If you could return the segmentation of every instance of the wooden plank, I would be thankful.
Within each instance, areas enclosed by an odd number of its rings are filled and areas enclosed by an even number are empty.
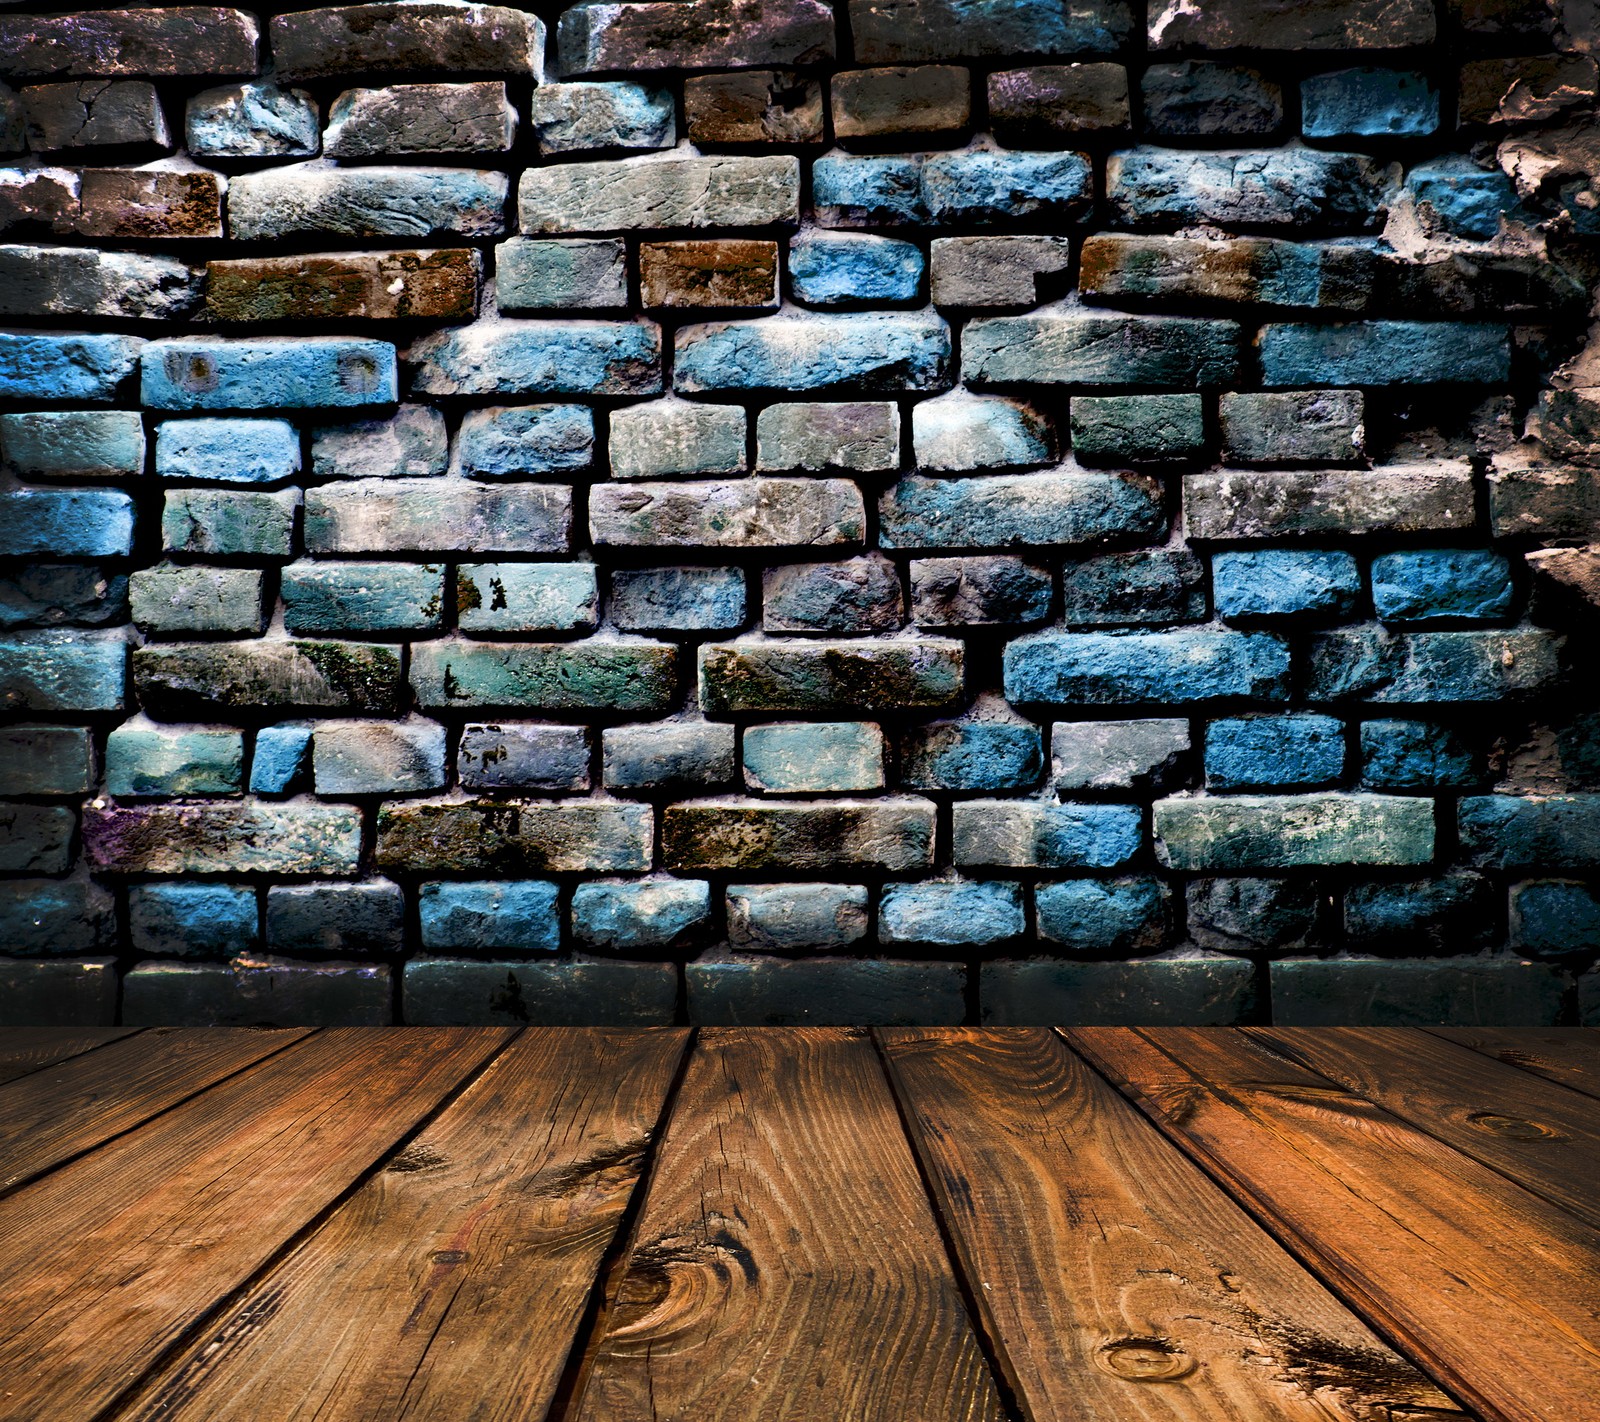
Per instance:
[[[6,1422],[89,1422],[138,1382],[143,1372],[340,1195],[508,1039],[503,1029],[331,1029],[310,1037],[0,1201],[0,1268],[5,1305],[0,1314],[0,1416]]]
[[[1563,1208],[1596,1229],[1600,1229],[1600,1199],[1594,1184],[1600,1177],[1600,1108],[1593,1100],[1426,1033],[1410,1028],[1334,1029],[1250,1028],[1246,1032],[1259,1043],[1435,1136]]]
[[[1140,1422],[1329,1422],[1332,1418],[1386,1417],[1420,1408],[1439,1419],[1463,1416],[1440,1390],[1376,1338],[1159,1132],[1046,1029],[934,1031],[905,1029],[879,1032],[912,1134],[997,1354],[1028,1422]]]
[[[873,1045],[862,1029],[703,1030],[685,1077],[624,1265],[602,1314],[570,1417],[585,1422],[753,1422],[997,1422],[1004,1415]]]
[[[1139,1106],[1261,1214],[1314,1270],[1458,1397],[1488,1418],[1517,1422],[1561,1422],[1590,1414],[1600,1381],[1600,1238],[1575,1218],[1373,1104],[1268,1052],[1235,1030],[1062,1029],[1068,1040],[1128,1091]]]
[[[0,1028],[0,1085],[41,1069],[134,1034],[138,1028],[65,1028],[24,1026]]]
[[[128,1130],[307,1035],[306,1029],[164,1029],[155,1029],[37,1072],[0,1089],[0,1193]]]
[[[1435,1035],[1593,1097],[1600,1098],[1600,1029],[1584,1028],[1503,1029],[1485,1028],[1428,1028]]]
[[[552,1399],[607,1248],[640,1176],[688,1032],[529,1029],[430,1125],[216,1321],[123,1415],[166,1422],[255,1422],[264,1418],[313,1417],[323,1422],[406,1417],[407,1422],[541,1418]]]

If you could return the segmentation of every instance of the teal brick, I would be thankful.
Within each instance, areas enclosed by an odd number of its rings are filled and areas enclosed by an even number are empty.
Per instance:
[[[167,958],[222,958],[255,951],[260,947],[260,912],[254,888],[224,884],[176,883],[136,885],[129,889],[130,940],[135,951]]]
[[[465,632],[520,633],[587,631],[597,626],[600,602],[596,569],[592,563],[501,563],[459,565],[456,572],[456,601],[459,627]]]
[[[95,558],[127,556],[131,553],[135,518],[133,499],[118,491],[91,489],[43,489],[13,488],[0,501],[0,557],[35,557],[39,556]]]
[[[135,371],[145,341],[121,335],[62,335],[33,332],[0,332],[0,397],[7,400],[108,402],[115,398]]]
[[[679,391],[754,390],[807,391],[847,387],[854,392],[890,393],[944,388],[951,349],[950,331],[942,320],[929,314],[873,312],[847,315],[782,316],[759,320],[716,323],[682,328],[675,339],[674,387]]]
[[[1257,341],[1265,386],[1359,386],[1378,387],[1448,383],[1502,385],[1510,378],[1510,340],[1507,326],[1477,322],[1379,320],[1332,325],[1265,324]]]
[[[227,341],[191,338],[151,342],[141,354],[141,392],[144,405],[163,410],[229,410],[358,407],[395,402],[398,391],[395,346],[383,341],[326,337]]]
[[[628,395],[651,394],[661,391],[661,340],[659,328],[646,322],[582,321],[482,321],[460,329],[433,333],[416,342],[407,356],[416,366],[412,389],[418,395],[498,395],[517,394]]]
[[[596,881],[580,884],[574,891],[571,910],[573,938],[587,946],[625,951],[657,951],[680,947],[702,936],[709,930],[712,902],[710,884],[701,880],[651,879],[634,881]]]
[[[297,636],[399,634],[438,631],[444,623],[445,568],[436,564],[304,561],[289,565],[282,571],[281,586],[286,630]]]
[[[447,954],[542,953],[558,949],[562,937],[558,886],[548,881],[513,880],[490,882],[424,883],[417,892],[422,947]]]
[[[1170,920],[1170,890],[1159,880],[1149,877],[1131,877],[1108,880],[1082,879],[1041,885],[1035,890],[1039,938],[1073,952],[1094,955],[1121,955],[1158,950],[1165,946]]]
[[[126,686],[127,645],[120,637],[96,637],[66,632],[43,632],[0,637],[0,710],[88,712],[121,710]]]
[[[1193,871],[1269,870],[1342,865],[1407,866],[1429,864],[1435,848],[1434,806],[1432,800],[1359,793],[1325,792],[1258,796],[1175,797],[1157,801],[1153,809],[1157,858],[1170,868]]]
[[[870,792],[884,788],[884,737],[879,727],[870,723],[841,721],[750,726],[743,734],[743,763],[746,783],[753,789],[779,793]]]
[[[146,444],[141,417],[137,412],[119,410],[12,413],[0,415],[0,453],[6,466],[25,478],[124,478],[143,474]]]
[[[243,734],[235,730],[191,728],[130,723],[113,730],[106,741],[105,766],[106,789],[114,796],[143,798],[236,795],[243,790]]]

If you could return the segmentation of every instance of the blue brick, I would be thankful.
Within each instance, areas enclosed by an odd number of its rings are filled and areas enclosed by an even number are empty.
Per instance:
[[[548,882],[514,880],[489,882],[423,883],[417,896],[423,947],[446,953],[529,952],[552,951],[560,947],[561,928],[557,885]]]
[[[96,478],[137,476],[144,472],[145,440],[141,416],[135,411],[92,411],[34,412],[0,415],[0,448],[7,466],[24,477],[69,478]]]
[[[1456,953],[1471,951],[1492,944],[1502,932],[1495,890],[1488,880],[1474,874],[1449,874],[1427,879],[1353,884],[1344,895],[1344,928],[1353,949],[1415,956],[1425,952]]]
[[[913,446],[917,466],[924,471],[955,472],[992,468],[1024,467],[1049,462],[1052,452],[1049,428],[1042,416],[1023,403],[1005,398],[956,392],[917,404],[912,411]]]
[[[1033,788],[1042,774],[1042,748],[1039,727],[1007,721],[957,721],[917,728],[906,733],[900,744],[900,784],[906,788],[927,790],[994,791]]]
[[[286,480],[301,470],[300,436],[288,421],[274,419],[204,418],[164,422],[156,428],[155,472],[161,478],[263,484]]]
[[[1486,868],[1555,870],[1600,868],[1600,794],[1579,794],[1560,796],[1530,796],[1496,795],[1463,798],[1458,805],[1458,826],[1463,857],[1470,864]]]
[[[1419,202],[1430,205],[1448,232],[1460,237],[1488,240],[1496,236],[1502,213],[1513,221],[1532,222],[1539,220],[1520,203],[1510,178],[1498,168],[1482,168],[1464,155],[1449,155],[1412,168],[1407,177],[1407,185]]]
[[[260,947],[259,913],[255,889],[234,885],[190,883],[136,885],[129,889],[129,918],[131,942],[135,951],[167,957],[192,958],[222,958],[250,952]]]
[[[1358,698],[1377,704],[1412,704],[1434,702],[1493,702],[1530,697],[1561,680],[1561,639],[1543,629],[1500,631],[1425,631],[1395,634],[1380,626],[1367,625],[1326,632],[1310,639],[1308,691],[1314,700]]]
[[[101,627],[128,621],[128,578],[121,574],[110,575],[103,564],[26,563],[0,574],[0,631],[35,626],[62,627]]]
[[[946,383],[951,347],[949,329],[941,319],[927,314],[873,312],[847,315],[808,315],[692,326],[681,329],[676,340],[674,386],[681,391],[768,389],[787,391],[826,389],[846,385],[864,393],[937,389]]]
[[[5,943],[7,954],[22,957],[48,957],[116,950],[115,906],[108,892],[87,880],[13,879],[0,882],[0,942]]]
[[[1153,878],[1132,877],[1112,880],[1083,879],[1039,886],[1036,890],[1039,938],[1066,947],[1069,951],[1099,955],[1155,951],[1163,947],[1168,933],[1170,891],[1164,883]]]
[[[1385,199],[1389,175],[1382,166],[1360,155],[1291,148],[1213,153],[1143,146],[1112,155],[1108,165],[1107,194],[1120,222],[1144,226],[1191,226],[1204,223],[1233,228],[1310,226],[1357,232],[1375,227]]]
[[[41,632],[0,638],[0,709],[85,712],[121,710],[126,682],[127,646],[120,638],[95,638],[72,633]]]
[[[1006,882],[935,881],[913,884],[892,884],[884,889],[879,910],[879,938],[886,943],[906,943],[953,947],[989,945],[1022,935],[1026,926],[1020,885]]]
[[[252,794],[278,795],[291,793],[309,770],[312,726],[307,722],[264,727],[257,733],[252,761],[249,788]]]
[[[906,157],[864,157],[835,155],[817,159],[812,168],[813,198],[819,221],[830,226],[915,224],[926,220],[919,160]]]
[[[588,789],[590,782],[590,733],[587,727],[508,723],[496,724],[468,724],[463,730],[458,755],[461,786],[470,790],[532,789],[545,792]]]
[[[659,393],[662,387],[660,329],[653,324],[636,321],[481,321],[464,328],[433,333],[415,343],[407,356],[416,366],[412,389],[422,395],[483,395],[528,394],[621,395]]]
[[[1036,801],[973,801],[957,803],[952,810],[953,855],[955,864],[1020,868],[1118,868],[1139,853],[1145,843],[1142,811],[1137,806],[1113,804],[1059,804]]]
[[[1511,943],[1515,950],[1541,958],[1559,958],[1580,954],[1591,955],[1600,949],[1600,900],[1593,886],[1570,881],[1542,880],[1513,885],[1510,898]]]
[[[1375,610],[1384,621],[1406,621],[1439,618],[1490,620],[1505,618],[1511,610],[1514,593],[1508,559],[1488,550],[1441,550],[1433,549],[1385,554],[1374,559],[1372,567],[1372,591]]]
[[[1020,638],[1006,647],[1003,660],[1005,696],[1011,703],[1059,706],[1091,705],[1178,704],[1233,697],[1280,700],[1288,696],[1289,654],[1286,642],[1269,634],[1176,629],[1168,632],[1090,633],[1045,632]]]
[[[77,818],[73,810],[61,805],[46,806],[30,803],[0,803],[0,873],[64,874],[72,862],[71,845]]]
[[[574,937],[584,945],[629,950],[667,949],[701,936],[711,917],[710,884],[698,880],[655,879],[634,881],[599,881],[580,884],[574,891],[571,910]]]
[[[1279,716],[1242,717],[1214,721],[1207,727],[1205,745],[1205,771],[1208,787],[1226,789],[1314,786],[1330,782],[1342,775],[1345,757],[1344,724],[1335,718],[1314,714],[1294,714]]]
[[[742,951],[788,951],[844,948],[866,936],[868,924],[868,891],[864,886],[817,883],[729,885],[726,893],[729,944]]]
[[[819,232],[792,241],[789,251],[789,270],[794,299],[814,305],[834,305],[870,302],[912,301],[919,295],[924,265],[921,250],[911,243],[867,234]]]
[[[225,410],[357,407],[395,402],[398,390],[395,347],[383,341],[326,337],[226,341],[206,339],[161,340],[147,345],[141,356],[143,404],[152,408]]]
[[[885,493],[881,502],[880,545],[892,549],[1011,547],[1039,547],[1080,544],[1118,536],[1151,538],[1164,532],[1168,522],[1158,482],[1145,476],[1070,470],[963,478],[907,477]]]
[[[132,550],[135,505],[129,495],[114,490],[16,488],[0,496],[0,557],[50,556],[95,558],[127,556]]]
[[[1354,612],[1361,590],[1360,568],[1355,556],[1347,552],[1276,549],[1217,553],[1212,560],[1213,593],[1218,614],[1225,618],[1300,616],[1345,617]]]
[[[1435,722],[1405,720],[1374,720],[1363,723],[1360,732],[1363,784],[1379,788],[1408,789],[1471,785],[1477,778],[1476,757],[1456,732]]]
[[[281,586],[286,627],[292,634],[316,636],[349,632],[367,634],[436,631],[443,625],[444,566],[433,564],[358,562],[304,562],[293,564],[283,570]]]
[[[613,574],[609,617],[621,630],[647,632],[724,631],[741,627],[746,617],[746,587],[744,571],[737,568],[665,568],[636,570],[619,570]]]
[[[542,153],[575,152],[608,148],[650,149],[671,148],[675,135],[675,112],[671,91],[653,90],[624,80],[575,83],[549,83],[537,85],[532,95],[530,116]]]
[[[937,155],[924,161],[921,180],[924,205],[932,222],[988,222],[1023,218],[1069,220],[1085,214],[1094,196],[1093,168],[1083,156],[1074,152],[1053,153],[978,151]]]
[[[106,402],[112,399],[133,372],[143,341],[119,335],[61,335],[32,332],[0,332],[0,398],[14,400]]]
[[[729,785],[735,776],[735,728],[726,724],[686,721],[609,728],[603,731],[604,782],[611,791],[637,791],[669,788],[708,789]]]
[[[243,734],[238,730],[187,728],[129,722],[113,731],[107,738],[105,757],[105,784],[110,794],[121,797],[147,797],[237,795],[243,788]]]
[[[534,239],[518,237],[496,247],[496,297],[502,311],[610,309],[628,306],[626,245],[620,238]]]
[[[1495,324],[1437,321],[1370,321],[1331,325],[1267,324],[1260,329],[1259,352],[1265,386],[1378,386],[1447,383],[1505,384],[1510,374],[1509,328]]]
[[[1433,134],[1439,126],[1440,108],[1439,93],[1427,75],[1414,71],[1361,67],[1310,76],[1302,81],[1302,132],[1308,137],[1321,139],[1381,136],[1412,138]]]
[[[463,419],[455,448],[458,471],[466,475],[491,477],[549,473],[586,468],[592,462],[594,442],[594,414],[584,405],[553,404],[471,411]]]

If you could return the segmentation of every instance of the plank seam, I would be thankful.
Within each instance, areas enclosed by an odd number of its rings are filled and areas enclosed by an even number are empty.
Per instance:
[[[1448,1031],[1457,1029],[1441,1029],[1425,1027],[1420,1029],[1436,1039],[1450,1044],[1472,1054],[1514,1069],[1536,1080],[1562,1087],[1589,1101],[1600,1099],[1600,1095],[1579,1085],[1544,1073],[1522,1063],[1458,1040],[1448,1035]],[[1596,1042],[1600,1044],[1600,1029],[1578,1029],[1592,1032]]]
[[[21,1081],[41,1071],[74,1062],[110,1046],[129,1041],[151,1029],[132,1028],[119,1035],[59,1058],[26,1068],[0,1081],[0,1093],[15,1082]],[[60,1029],[65,1033],[69,1033],[75,1029]]]

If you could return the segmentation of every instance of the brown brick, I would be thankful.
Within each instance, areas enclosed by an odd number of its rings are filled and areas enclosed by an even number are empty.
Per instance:
[[[681,68],[734,68],[807,64],[833,58],[835,50],[835,15],[826,0],[644,0],[640,3],[580,4],[564,10],[557,30],[561,72],[567,76],[613,71],[620,72]]]
[[[80,235],[99,238],[166,237],[222,237],[221,192],[217,175],[207,172],[118,169],[89,169],[81,174],[78,216],[72,230]]]
[[[822,143],[824,136],[821,88],[816,80],[800,80],[792,71],[752,70],[692,77],[685,83],[685,100],[689,137],[695,144],[743,144],[750,143],[801,144]]]
[[[1094,132],[1127,130],[1130,122],[1129,82],[1126,69],[1118,63],[1087,63],[1008,70],[989,75],[988,99],[992,128],[1004,140],[1038,138]]]
[[[544,29],[537,17],[511,8],[478,4],[420,3],[383,3],[304,10],[274,17],[270,29],[278,81],[362,74],[411,74],[477,73],[524,75],[541,73]]]
[[[765,240],[710,240],[642,244],[640,253],[642,298],[646,307],[772,308],[777,306],[777,243]]]
[[[342,253],[216,261],[208,264],[207,307],[212,318],[224,321],[258,321],[328,318],[471,320],[475,312],[481,257],[469,248],[362,253]]]
[[[257,57],[258,26],[253,16],[237,10],[202,6],[158,6],[45,15],[25,13],[0,17],[0,74],[38,78],[150,76],[255,75],[259,69]]]
[[[96,79],[28,86],[21,91],[30,145],[36,152],[96,146],[142,146],[169,149],[170,140],[154,85],[140,80],[115,81]]]
[[[857,70],[839,73],[832,82],[832,106],[835,135],[842,140],[914,134],[936,134],[962,131],[971,120],[970,75],[966,69],[954,66],[924,65]]]
[[[1487,59],[1465,64],[1460,73],[1459,117],[1463,124],[1544,121],[1574,107],[1593,105],[1597,91],[1597,63],[1591,56],[1578,54],[1550,55]]]

